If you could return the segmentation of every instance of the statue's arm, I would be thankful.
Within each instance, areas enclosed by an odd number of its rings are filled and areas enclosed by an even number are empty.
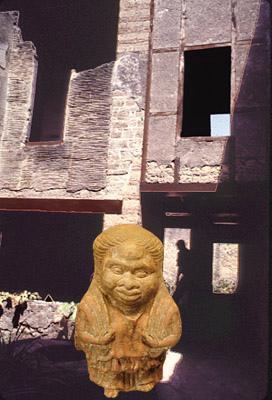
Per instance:
[[[112,341],[113,341],[115,337],[115,333],[112,331],[108,331],[104,332],[98,336],[95,336],[89,332],[88,326],[93,323],[93,319],[90,312],[88,312],[88,316],[85,311],[81,309],[82,310],[78,310],[77,318],[76,320],[77,330],[77,334],[79,341],[85,344],[106,345]]]
[[[142,339],[145,344],[151,348],[169,348],[174,346],[178,341],[181,335],[181,322],[180,318],[179,313],[174,313],[169,323],[169,324],[165,330],[166,334],[162,339],[157,339],[154,335],[153,337],[152,333],[142,334]]]

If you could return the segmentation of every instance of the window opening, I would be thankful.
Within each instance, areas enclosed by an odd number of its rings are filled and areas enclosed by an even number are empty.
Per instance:
[[[177,286],[182,279],[185,273],[186,268],[188,263],[188,257],[190,253],[191,229],[171,228],[165,228],[164,233],[164,252],[163,273],[164,279],[170,293],[172,294],[176,291]]]
[[[230,134],[230,114],[212,114],[210,115],[211,135],[212,137],[227,136],[231,135]]]
[[[193,50],[185,51],[184,99],[183,102],[183,120],[181,137],[203,136],[225,136],[213,128],[215,119],[223,121],[226,121],[230,112],[231,62],[231,46],[222,47],[198,50]],[[218,117],[223,113],[226,117]]]
[[[46,0],[3,0],[0,5],[0,12],[18,10],[20,14],[19,21],[19,26],[22,32],[23,40],[33,42],[37,50],[38,62],[38,72],[34,108],[30,138],[29,142],[42,141],[59,141],[62,137],[66,98],[71,70],[74,69],[78,72],[96,67],[102,64],[115,60],[119,5],[119,1],[105,0]]]
[[[212,279],[213,293],[220,294],[231,294],[235,292],[237,288],[238,282],[239,260],[238,254],[239,250],[239,245],[236,243],[213,243],[213,275]]]

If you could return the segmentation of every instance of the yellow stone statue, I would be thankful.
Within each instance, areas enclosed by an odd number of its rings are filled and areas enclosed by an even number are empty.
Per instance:
[[[108,397],[116,397],[120,391],[150,391],[162,377],[162,369],[167,349],[175,345],[179,340],[181,333],[181,322],[178,308],[169,293],[164,283],[162,274],[163,246],[160,240],[150,232],[136,225],[120,225],[106,229],[95,240],[93,246],[95,265],[94,277],[88,290],[79,304],[76,318],[75,333],[75,345],[77,349],[85,351],[90,379],[104,388],[104,394]]]

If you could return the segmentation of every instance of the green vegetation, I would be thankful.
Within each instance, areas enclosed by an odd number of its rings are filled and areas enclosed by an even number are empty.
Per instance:
[[[2,306],[3,302],[7,302],[8,303],[8,307],[15,307],[28,301],[38,300],[42,299],[41,298],[38,292],[33,293],[26,290],[22,291],[24,292],[18,293],[14,293],[12,294],[8,292],[1,291],[0,294],[0,307]]]
[[[234,293],[236,289],[236,283],[234,280],[228,279],[222,279],[214,283],[213,284],[213,293],[217,293],[230,294]]]
[[[59,311],[64,314],[65,317],[69,319],[73,322],[75,322],[75,320],[77,309],[77,304],[76,304],[73,302],[63,302],[65,303],[61,303],[58,307],[58,311]]]

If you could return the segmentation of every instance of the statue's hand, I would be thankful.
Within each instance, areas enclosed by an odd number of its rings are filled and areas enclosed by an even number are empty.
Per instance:
[[[107,331],[101,336],[100,336],[99,340],[99,344],[104,345],[108,344],[114,340],[116,335],[117,334],[113,331]]]
[[[152,348],[155,348],[160,347],[159,344],[158,340],[151,334],[148,333],[144,334],[142,332],[142,339],[143,343]]]

